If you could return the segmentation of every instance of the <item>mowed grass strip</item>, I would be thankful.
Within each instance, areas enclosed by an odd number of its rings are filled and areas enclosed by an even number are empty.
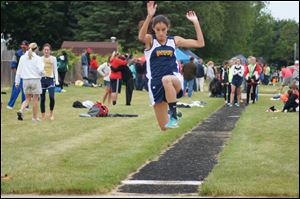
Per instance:
[[[182,102],[190,102],[194,100],[202,100],[208,102],[208,106],[201,108],[180,109],[183,114],[183,118],[180,122],[180,128],[170,130],[164,133],[158,128],[153,109],[149,104],[148,93],[135,91],[133,95],[132,106],[125,106],[125,87],[119,97],[117,106],[110,106],[110,113],[139,114],[138,118],[80,118],[79,113],[87,113],[88,109],[76,109],[71,106],[75,100],[83,101],[87,100],[96,101],[101,101],[104,90],[100,88],[86,88],[68,87],[66,93],[56,93],[55,120],[36,123],[31,121],[32,111],[26,111],[24,121],[17,121],[16,111],[20,108],[20,101],[16,103],[14,111],[5,108],[11,94],[1,95],[1,101],[4,102],[1,112],[1,175],[7,174],[13,178],[7,181],[1,181],[1,194],[12,193],[59,194],[102,194],[107,193],[113,189],[132,172],[136,170],[147,161],[153,159],[180,137],[223,105],[223,99],[208,98],[208,93],[201,94],[197,92],[191,99],[185,98],[181,99]],[[46,112],[49,111],[49,100],[47,95]]]
[[[230,139],[226,144],[224,151],[218,157],[218,163],[208,177],[206,182],[202,184],[199,191],[200,195],[213,196],[254,196],[299,197],[299,113],[266,113],[265,110],[274,105],[277,109],[281,109],[283,105],[281,101],[271,101],[269,97],[260,97],[257,104],[248,106],[233,131]]]

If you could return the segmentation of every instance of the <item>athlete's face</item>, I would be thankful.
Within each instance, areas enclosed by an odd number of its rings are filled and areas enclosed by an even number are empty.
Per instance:
[[[161,23],[157,23],[154,27],[153,29],[155,32],[156,36],[159,41],[165,41],[166,37],[167,37],[168,27],[165,23],[159,22]]]
[[[45,46],[43,50],[44,55],[45,57],[49,57],[51,52],[50,48],[47,46]]]

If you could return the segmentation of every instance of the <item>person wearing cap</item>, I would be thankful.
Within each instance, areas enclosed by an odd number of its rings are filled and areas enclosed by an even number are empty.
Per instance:
[[[81,59],[82,71],[82,75],[83,79],[89,80],[88,79],[89,70],[90,62],[90,58],[91,48],[87,48],[87,50],[82,54]]]
[[[11,69],[13,74],[12,77],[14,78],[18,67],[19,61],[21,56],[24,55],[28,48],[29,43],[25,40],[21,43],[20,48],[15,54],[12,61],[11,65]],[[10,99],[7,106],[8,109],[13,109],[13,107],[18,97],[20,92],[22,91],[22,102],[26,101],[25,100],[25,96],[24,91],[22,85],[23,85],[23,81],[21,78],[20,82],[20,86],[17,88],[16,89],[15,83],[13,83],[11,95]],[[15,82],[14,80],[13,82]],[[27,108],[28,110],[28,107]]]

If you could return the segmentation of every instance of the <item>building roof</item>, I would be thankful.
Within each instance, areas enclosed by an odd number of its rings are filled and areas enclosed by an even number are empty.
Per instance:
[[[92,49],[92,53],[95,53],[101,55],[110,55],[113,51],[117,50],[117,43],[109,42],[90,42],[72,41],[64,41],[61,47],[61,48],[72,49],[72,52],[78,55],[82,54],[87,48],[91,48]]]

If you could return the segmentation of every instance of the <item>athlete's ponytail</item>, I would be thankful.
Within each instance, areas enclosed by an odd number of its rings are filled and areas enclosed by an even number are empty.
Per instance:
[[[30,61],[32,58],[32,54],[37,48],[37,44],[35,43],[31,43],[29,46],[29,50],[28,54]]]

